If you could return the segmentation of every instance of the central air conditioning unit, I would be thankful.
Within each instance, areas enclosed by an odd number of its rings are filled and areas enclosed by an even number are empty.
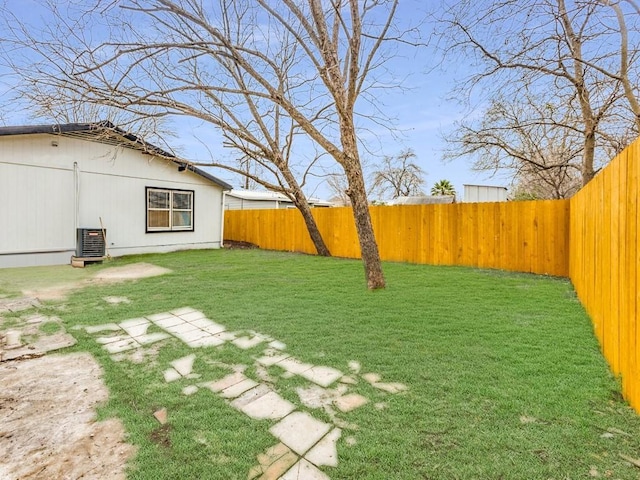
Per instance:
[[[104,257],[105,253],[105,238],[106,232],[99,228],[77,228],[77,238],[76,257],[84,258],[99,257]]]

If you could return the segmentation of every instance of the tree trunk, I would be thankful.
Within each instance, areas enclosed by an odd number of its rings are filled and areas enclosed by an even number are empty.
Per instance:
[[[361,169],[359,163],[356,165],[345,165],[345,170],[349,183],[349,188],[347,192],[350,198],[361,251],[361,255],[364,266],[367,285],[369,289],[379,289],[385,287],[385,281],[383,273],[377,244],[374,233],[369,210],[365,186]]]
[[[316,249],[318,255],[323,256],[332,256],[323,239],[316,222],[311,212],[310,206],[298,182],[287,166],[282,161],[274,162],[278,167],[282,173],[287,183],[293,192],[293,199],[294,204],[302,214],[304,220],[311,239]]]
[[[310,206],[306,200],[304,202],[300,203],[295,199],[294,203],[303,216],[308,232],[319,256],[329,257],[331,254],[323,239],[316,222],[312,214]]]
[[[595,145],[596,143],[594,130],[585,133],[581,173],[582,179],[582,186],[584,187],[588,182],[592,180],[595,174],[594,169],[594,163]]]

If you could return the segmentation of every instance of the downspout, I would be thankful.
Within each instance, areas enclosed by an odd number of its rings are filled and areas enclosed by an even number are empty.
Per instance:
[[[225,210],[224,206],[225,202],[225,197],[226,195],[225,190],[222,190],[221,201],[221,210],[220,231],[220,248],[224,247],[223,243],[224,229],[224,216]]]
[[[79,227],[79,214],[80,192],[80,180],[78,163],[74,162],[73,166],[74,184],[74,223],[76,232]],[[74,234],[75,237],[75,231]]]

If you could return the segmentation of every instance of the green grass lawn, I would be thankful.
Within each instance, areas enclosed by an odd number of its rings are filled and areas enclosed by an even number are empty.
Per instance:
[[[189,306],[235,331],[255,330],[287,343],[287,352],[307,363],[330,366],[348,373],[348,362],[359,361],[363,372],[378,372],[385,381],[407,384],[409,390],[393,396],[375,389],[361,379],[352,389],[370,399],[368,404],[340,417],[355,427],[344,431],[338,445],[339,466],[322,469],[333,479],[572,479],[591,478],[638,479],[640,470],[624,461],[620,455],[640,458],[640,418],[622,401],[617,381],[610,374],[593,335],[591,325],[568,280],[454,267],[434,267],[387,263],[384,267],[389,287],[380,291],[366,291],[361,262],[254,250],[220,250],[128,257],[111,263],[117,265],[142,261],[173,269],[168,275],[126,283],[87,287],[70,296],[63,311],[54,310],[80,342],[73,349],[93,352],[103,366],[111,400],[99,411],[102,418],[117,416],[123,420],[131,442],[140,448],[128,471],[130,479],[244,479],[260,453],[277,442],[267,431],[276,422],[252,420],[203,388],[188,398],[180,390],[195,381],[184,379],[166,384],[161,374],[171,360],[194,352],[176,339],[168,340],[147,363],[114,362],[92,336],[71,326],[109,323]],[[245,351],[228,345],[198,350],[194,369],[205,378],[225,375],[215,361],[250,364],[264,346]],[[278,381],[279,394],[295,402],[297,398],[294,387],[304,384],[298,377]],[[169,424],[161,428],[151,414],[161,405],[169,410]],[[111,305],[102,300],[107,295],[128,297],[132,303]],[[320,420],[328,419],[324,411],[308,410]]]

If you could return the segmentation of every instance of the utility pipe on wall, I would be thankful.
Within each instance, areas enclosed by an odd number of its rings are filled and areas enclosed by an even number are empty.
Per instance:
[[[73,166],[74,178],[74,209],[75,207],[74,216],[74,221],[76,232],[79,227],[79,214],[80,192],[80,173],[78,163],[74,162]],[[74,234],[75,237],[75,231]]]

